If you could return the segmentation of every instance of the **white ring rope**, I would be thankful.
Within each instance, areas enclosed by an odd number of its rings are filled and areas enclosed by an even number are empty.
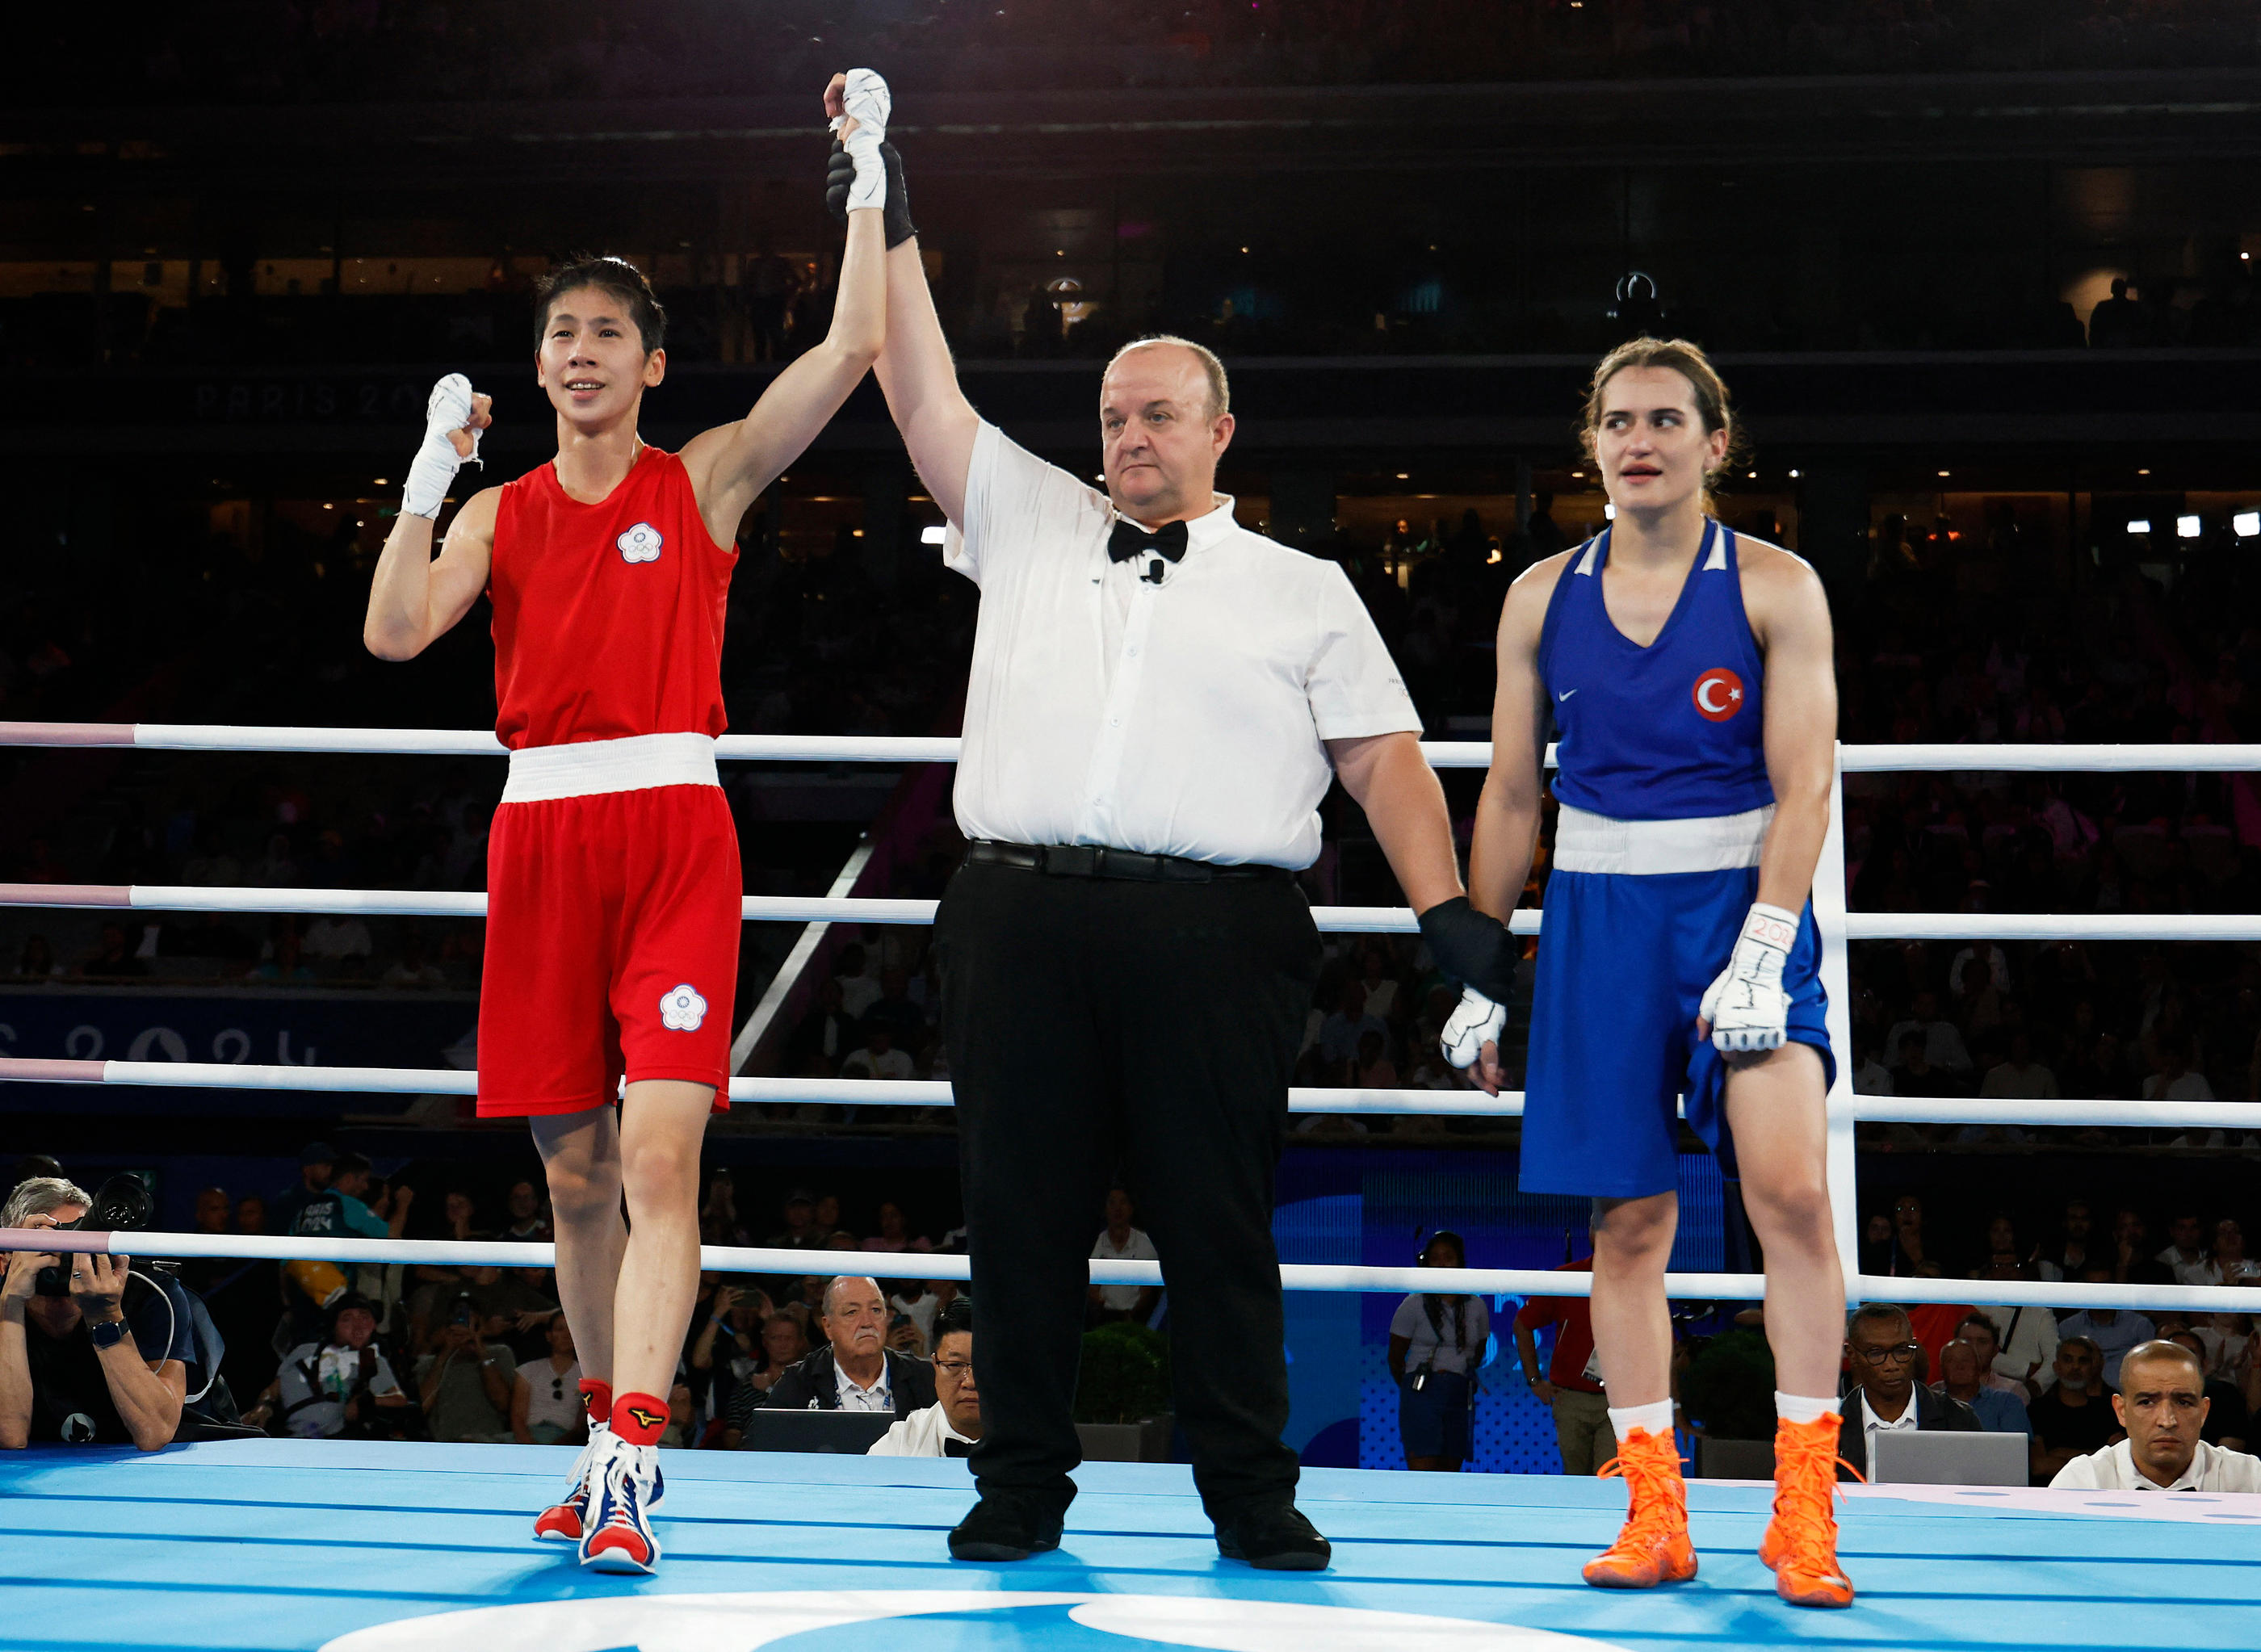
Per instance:
[[[503,756],[505,749],[492,731],[0,721],[0,747],[126,747],[209,751]],[[1961,743],[1841,745],[1841,767],[1843,772],[2261,772],[2261,744],[2171,743],[2109,744]],[[957,737],[759,736],[724,735],[715,743],[718,760],[899,764],[955,762],[960,749]],[[1490,763],[1489,742],[1423,742],[1421,749],[1433,767],[1483,768]],[[1549,746],[1545,759],[1552,766],[1555,751]]]
[[[484,916],[487,896],[479,892],[0,883],[0,907],[252,914],[335,914],[474,918]],[[2158,940],[2236,942],[2261,940],[2261,915],[2007,914],[1979,913],[1854,913],[1842,918],[1845,939]],[[873,897],[742,896],[742,919],[750,923],[843,923],[923,927],[933,923],[938,901]],[[1313,922],[1323,932],[1418,934],[1418,922],[1410,908],[1314,906]],[[1518,935],[1538,935],[1543,929],[1541,911],[1526,908],[1512,913],[1509,928]]]
[[[0,1057],[0,1081],[314,1093],[476,1095],[477,1072],[452,1069],[108,1060]],[[1855,1095],[1850,1110],[1858,1122],[1939,1123],[2071,1127],[2143,1127],[2193,1130],[2261,1131],[2261,1103],[2030,1099],[1911,1098]],[[1296,1088],[1289,1090],[1291,1113],[1515,1117],[1524,1114],[1524,1094],[1393,1088]],[[945,1109],[955,1104],[948,1081],[736,1076],[729,1081],[732,1103]]]
[[[477,1072],[452,1069],[133,1061],[0,1057],[0,1081],[191,1088],[313,1093],[476,1095]],[[729,1098],[735,1104],[802,1103],[900,1108],[949,1108],[954,1104],[951,1086],[945,1081],[894,1081],[735,1076],[729,1081]],[[1481,1092],[1416,1089],[1297,1088],[1290,1090],[1290,1111],[1317,1114],[1429,1115],[1519,1117],[1523,1110],[1522,1092],[1506,1092],[1496,1098]]]
[[[38,1229],[0,1229],[0,1252],[25,1250],[188,1259],[324,1261],[348,1265],[391,1262],[525,1268],[554,1267],[555,1246],[546,1243],[266,1236]],[[2261,1312],[2261,1287],[2142,1286],[2071,1282],[1967,1281],[1855,1275],[1848,1302],[1871,1300],[1956,1304]],[[1454,1293],[1579,1296],[1590,1294],[1592,1275],[1576,1271],[1281,1264],[1281,1286],[1291,1290],[1402,1294]],[[700,1247],[701,1271],[806,1277],[848,1266],[886,1278],[969,1280],[970,1259],[959,1254],[795,1250],[707,1246]],[[1664,1276],[1668,1296],[1684,1300],[1762,1300],[1762,1275],[1682,1273]],[[1088,1266],[1094,1284],[1165,1284],[1165,1264],[1093,1260]]]
[[[487,896],[482,892],[366,890],[188,886],[136,886],[0,883],[0,906],[257,914],[338,914],[477,918],[485,916]],[[936,901],[865,897],[742,896],[742,918],[748,923],[846,923],[913,926],[931,925],[938,904]],[[1418,923],[1409,909],[1382,907],[1313,907],[1313,918],[1321,929],[1349,932],[1418,932]],[[1520,935],[1539,933],[1540,913],[1518,912],[1511,927]]]
[[[1931,940],[1988,939],[1999,941],[2072,939],[2107,941],[2171,940],[2235,942],[2261,939],[2261,915],[2124,914],[2014,914],[1979,912],[1976,913],[1847,913],[1842,919],[1844,938],[1849,941],[1880,939]]]

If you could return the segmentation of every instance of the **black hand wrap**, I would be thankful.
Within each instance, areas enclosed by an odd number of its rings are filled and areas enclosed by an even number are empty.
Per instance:
[[[883,210],[886,245],[890,250],[917,233],[909,218],[901,155],[892,143],[882,142],[879,152],[885,165],[886,197]],[[855,172],[854,162],[837,138],[834,139],[827,175],[826,202],[829,212],[844,228],[848,219],[847,203]]]
[[[1450,979],[1497,1002],[1505,1002],[1512,994],[1518,948],[1505,924],[1475,909],[1466,896],[1457,896],[1435,905],[1418,915],[1420,931],[1439,969]]]

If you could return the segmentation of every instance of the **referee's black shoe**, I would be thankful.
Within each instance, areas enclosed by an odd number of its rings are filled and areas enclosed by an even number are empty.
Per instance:
[[[1048,1512],[996,1496],[984,1495],[949,1535],[949,1548],[953,1559],[970,1562],[1015,1562],[1027,1559],[1031,1554],[1058,1548],[1062,1535],[1063,1516],[1058,1512]]]
[[[1330,1565],[1331,1546],[1290,1500],[1256,1504],[1216,1520],[1216,1539],[1220,1554],[1227,1559],[1241,1561],[1258,1569],[1320,1570]]]

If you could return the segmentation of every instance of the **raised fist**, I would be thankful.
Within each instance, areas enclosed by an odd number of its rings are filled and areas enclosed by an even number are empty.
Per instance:
[[[848,121],[872,132],[875,138],[883,138],[891,115],[892,96],[883,77],[869,68],[858,68],[834,76],[825,90],[824,105],[833,130],[840,134]]]
[[[492,424],[492,398],[475,391],[466,376],[452,372],[436,382],[429,396],[424,439],[410,465],[404,491],[403,512],[435,519],[461,464],[477,462],[478,433]]]

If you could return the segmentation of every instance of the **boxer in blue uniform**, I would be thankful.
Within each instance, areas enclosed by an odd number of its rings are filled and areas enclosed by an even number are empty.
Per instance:
[[[1644,1587],[1694,1577],[1669,1396],[1670,1326],[1662,1280],[1676,1225],[1676,1099],[1741,1192],[1766,1259],[1768,1329],[1779,1375],[1776,1509],[1760,1550],[1784,1598],[1803,1605],[1849,1605],[1854,1591],[1836,1562],[1834,1492],[1843,1289],[1825,1179],[1826,1094],[1834,1074],[1809,891],[1828,820],[1836,722],[1827,600],[1811,568],[1787,551],[1734,534],[1707,514],[1706,484],[1729,463],[1736,439],[1725,385],[1696,346],[1644,338],[1622,346],[1598,366],[1586,402],[1584,441],[1615,508],[1612,526],[1583,546],[1536,564],[1511,588],[1499,628],[1493,752],[1472,844],[1469,888],[1477,909],[1504,918],[1525,881],[1538,834],[1546,732],[1559,728],[1556,832],[1530,1037],[1520,1184],[1525,1189],[1596,1197],[1593,1318],[1599,1361],[1631,1508],[1619,1541],[1584,1569],[1596,1586]],[[1446,1029],[1446,1053],[1497,1092],[1499,1007],[1471,992]]]

